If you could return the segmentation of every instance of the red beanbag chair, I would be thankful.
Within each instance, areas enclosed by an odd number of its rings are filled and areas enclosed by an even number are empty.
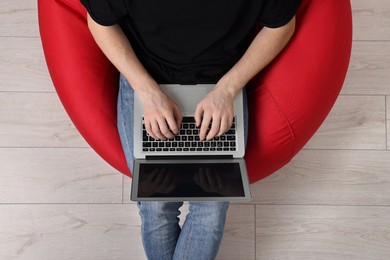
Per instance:
[[[269,175],[290,161],[308,141],[319,127],[333,106],[343,84],[349,63],[352,39],[352,25],[350,0],[303,0],[296,16],[297,21],[295,34],[283,52],[264,70],[251,81],[248,87],[249,105],[249,126],[248,143],[245,157],[251,184]],[[87,26],[86,11],[78,0],[56,0],[48,1],[38,0],[39,26],[44,52],[51,77],[62,104],[76,127],[91,147],[112,166],[124,174],[131,176],[126,161],[118,133],[116,117],[119,72],[107,59],[96,44]]]

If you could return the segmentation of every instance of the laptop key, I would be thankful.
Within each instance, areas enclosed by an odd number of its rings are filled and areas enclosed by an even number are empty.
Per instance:
[[[231,135],[231,134],[235,134],[235,130],[233,129],[231,129],[227,131],[226,134]]]

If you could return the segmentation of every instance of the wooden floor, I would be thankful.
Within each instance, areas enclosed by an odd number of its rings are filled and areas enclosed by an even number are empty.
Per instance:
[[[352,60],[344,88],[328,118],[315,136],[291,162],[276,173],[252,186],[254,201],[250,204],[234,204],[230,208],[226,229],[218,259],[341,259],[390,259],[390,116],[390,2],[386,0],[352,0],[354,21],[354,36]],[[140,221],[136,205],[128,200],[130,179],[119,173],[99,157],[82,138],[66,114],[51,83],[45,63],[38,32],[36,0],[0,0],[0,259],[66,260],[73,259],[145,259],[140,237]]]

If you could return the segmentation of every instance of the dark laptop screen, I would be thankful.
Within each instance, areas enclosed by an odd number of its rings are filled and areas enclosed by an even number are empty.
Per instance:
[[[241,176],[239,163],[227,163],[199,163],[193,164],[189,163],[161,164],[140,164],[138,191],[138,197],[142,198],[155,197],[241,197],[245,195]]]

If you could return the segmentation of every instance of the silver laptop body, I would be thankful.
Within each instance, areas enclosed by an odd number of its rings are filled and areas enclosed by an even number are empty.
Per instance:
[[[248,177],[244,159],[245,149],[244,126],[243,95],[242,90],[236,95],[234,100],[235,146],[234,151],[175,151],[165,150],[149,152],[143,150],[144,133],[143,126],[143,104],[139,97],[134,92],[134,155],[135,159],[134,163],[133,176],[131,195],[131,200],[136,201],[246,201],[251,200],[251,196]],[[189,171],[193,168],[197,169],[211,167],[217,169],[225,165],[230,167],[230,174],[236,176],[227,181],[234,185],[238,175],[241,188],[240,196],[213,196],[192,194],[176,197],[142,197],[139,193],[141,182],[142,168],[149,167],[155,167],[163,172],[168,171],[163,169],[167,164],[169,168],[183,167]],[[201,100],[216,85],[210,84],[189,85],[169,84],[160,84],[162,91],[172,98],[179,107],[183,117],[188,116],[194,117],[196,106]],[[186,177],[187,172],[179,176]],[[192,180],[189,180],[188,185],[192,185]],[[224,178],[227,175],[219,175]],[[187,181],[184,181],[184,187]]]

